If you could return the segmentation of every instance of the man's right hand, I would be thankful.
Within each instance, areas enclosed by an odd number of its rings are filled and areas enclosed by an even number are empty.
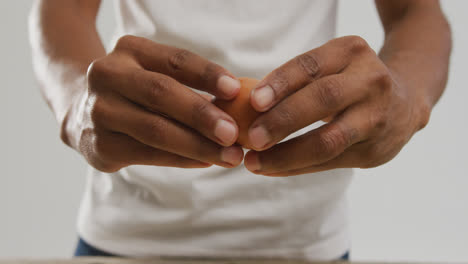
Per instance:
[[[207,92],[220,98],[228,99],[236,96],[240,88],[240,83],[222,67],[188,51],[159,44],[144,38],[129,36],[125,36],[120,39],[111,53],[94,61],[88,68],[87,79],[88,87],[82,91],[67,113],[62,126],[62,137],[65,142],[82,153],[89,163],[100,171],[113,172],[132,164],[180,167],[185,168],[207,167],[214,164],[226,167],[233,167],[239,165],[243,158],[242,147],[231,145],[237,140],[238,128],[233,118],[215,106],[210,101],[186,86]]]

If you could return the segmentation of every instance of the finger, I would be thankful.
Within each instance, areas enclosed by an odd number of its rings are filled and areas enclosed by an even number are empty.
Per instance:
[[[294,132],[315,122],[333,115],[343,110],[350,105],[362,99],[368,95],[368,90],[364,89],[369,85],[368,81],[358,77],[358,75],[347,73],[329,75],[319,79],[284,99],[268,111],[258,117],[252,124],[248,133],[250,142],[255,150],[263,150],[275,144]]]
[[[365,141],[357,143],[348,148],[342,153],[336,157],[323,163],[315,165],[303,167],[303,168],[282,171],[269,174],[267,176],[277,177],[281,177],[298,175],[308,173],[314,173],[328,170],[344,168],[367,168],[372,167],[372,161],[375,155],[368,150],[371,149],[372,142],[366,139]]]
[[[160,44],[144,38],[132,36],[124,36],[118,42],[115,49],[117,52],[123,50],[132,54],[145,69],[167,75],[186,85],[196,89],[205,91],[220,98],[226,99],[230,99],[236,96],[240,88],[240,83],[234,76],[221,66],[187,50]]]
[[[157,114],[145,110],[136,105],[122,99],[119,101],[107,99],[109,103],[101,103],[98,109],[95,109],[94,117],[95,122],[112,131],[123,133],[146,145],[182,156],[188,158],[208,163],[226,167],[234,167],[241,163],[243,156],[242,148],[237,146],[223,147],[204,137],[192,129],[186,127],[174,121]]]
[[[108,153],[103,155],[103,156],[107,157],[107,165],[115,168],[108,167],[107,170],[116,171],[121,168],[131,165],[142,165],[163,166],[185,168],[205,168],[211,166],[211,164],[191,159],[165,151],[157,149],[141,143],[124,134],[112,132],[106,132],[105,138],[105,150],[100,150]]]
[[[282,65],[269,74],[261,81],[251,93],[251,105],[258,111],[265,112],[285,97],[300,89],[309,83],[320,78],[320,77],[341,72],[350,62],[353,55],[369,48],[366,42],[361,38],[353,36],[349,36],[331,40],[324,45],[298,56]]]
[[[162,74],[148,71],[141,69],[133,69],[109,79],[107,85],[111,86],[115,89],[122,95],[132,101],[152,111],[161,113],[186,125],[196,130],[206,137],[224,146],[230,146],[236,141],[238,134],[238,128],[234,119],[229,115],[204,98],[199,94],[186,87],[170,77]]]
[[[345,151],[347,148],[356,143],[367,139],[372,130],[367,118],[363,115],[362,106],[355,106],[345,111],[331,122],[295,138],[278,144],[267,150],[259,152],[255,151],[250,151],[245,157],[244,163],[247,168],[254,173],[265,174],[269,174],[284,171],[293,170],[310,166],[321,164],[336,157]]]
[[[318,165],[307,166],[307,167],[297,169],[289,170],[278,172],[268,174],[264,174],[267,176],[276,177],[283,177],[299,175],[309,173],[313,173],[330,170],[334,169],[347,168],[352,168],[357,166],[353,164],[358,164],[357,159],[358,153],[351,151],[348,148],[346,151],[334,158],[328,161]]]
[[[313,173],[328,170],[343,168],[373,168],[383,164],[389,161],[395,157],[401,149],[401,142],[398,143],[394,142],[386,142],[385,139],[377,137],[373,137],[355,144],[348,148],[342,153],[336,157],[323,163],[306,167],[267,174],[269,176],[290,176],[308,173]],[[398,147],[394,148],[396,143]]]
[[[206,100],[210,102],[214,102],[212,101],[216,98],[215,97],[209,94],[207,94],[199,93],[200,96]]]

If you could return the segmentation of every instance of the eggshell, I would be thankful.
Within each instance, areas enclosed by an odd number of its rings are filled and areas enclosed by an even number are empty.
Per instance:
[[[248,138],[248,130],[253,121],[261,114],[258,112],[251,106],[250,101],[250,95],[251,91],[256,85],[260,81],[255,79],[246,77],[242,77],[238,79],[242,85],[238,94],[234,99],[230,100],[223,100],[216,98],[213,103],[232,117],[233,117],[237,124],[239,128],[239,134],[237,142],[239,144],[245,148],[250,149],[252,148]]]

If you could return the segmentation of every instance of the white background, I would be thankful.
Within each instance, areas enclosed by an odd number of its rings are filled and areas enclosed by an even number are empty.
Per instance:
[[[468,21],[466,1],[445,0],[442,5],[452,25],[454,44],[449,83],[445,93],[433,112],[430,123],[425,130],[419,132],[394,161],[376,169],[358,171],[350,191],[352,231],[353,235],[352,260],[395,260],[468,261],[468,160],[466,152],[468,148],[468,105],[466,101],[468,97],[466,62],[468,58],[468,44],[467,33]],[[2,84],[0,100],[0,205],[0,258],[11,257],[67,257],[71,255],[76,241],[75,224],[77,211],[84,184],[86,168],[84,160],[76,153],[63,145],[58,136],[58,127],[41,97],[32,73],[27,32],[27,16],[31,1],[0,1],[0,80]],[[356,34],[363,36],[376,50],[381,46],[383,36],[373,1],[365,0],[340,2],[338,35]],[[99,28],[105,42],[111,36],[114,24],[113,17],[112,1],[106,0],[101,8]]]

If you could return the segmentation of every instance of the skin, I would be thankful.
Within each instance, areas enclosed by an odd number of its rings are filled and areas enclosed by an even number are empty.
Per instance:
[[[107,55],[95,27],[100,0],[77,1],[44,0],[34,2],[30,17],[30,35],[34,65],[41,89],[60,126],[62,140],[83,155],[91,166],[105,172],[113,172],[133,164],[190,168],[208,167],[213,164],[230,168],[239,165],[243,157],[242,148],[231,145],[237,140],[238,128],[233,119],[211,103],[210,99],[188,89],[186,85],[224,99],[236,97],[240,85],[227,70],[189,51],[159,44],[146,39],[132,36],[123,36]],[[254,173],[273,176],[287,176],[338,168],[355,167],[366,168],[378,166],[392,159],[416,132],[427,124],[431,110],[444,90],[451,47],[450,29],[436,0],[381,0],[376,3],[385,32],[385,42],[379,54],[375,53],[361,37],[353,36],[335,39],[284,64],[265,77],[251,94],[251,104],[258,111],[264,112],[252,125],[249,131],[250,140],[256,147],[245,156],[245,166]],[[277,143],[293,132],[321,119],[328,119],[329,123],[306,134],[282,143]],[[271,102],[262,105],[268,98],[268,92],[258,92],[266,86],[272,87]]]
[[[44,0],[35,2],[30,15],[30,29],[35,69],[43,94],[56,116],[61,128],[61,138],[68,145],[82,154],[93,167],[104,172],[113,172],[132,164],[194,168],[207,167],[213,164],[229,168],[239,165],[243,158],[242,147],[232,145],[237,139],[238,129],[234,119],[211,103],[210,99],[189,89],[185,85],[207,92],[220,98],[227,99],[235,97],[240,89],[240,83],[224,68],[186,50],[159,44],[143,38],[132,36],[122,36],[110,53],[106,54],[95,26],[100,1],[78,1]]]
[[[254,173],[272,176],[289,176],[341,168],[369,168],[381,165],[395,157],[412,136],[428,123],[431,110],[441,95],[446,85],[451,43],[450,29],[437,0],[388,1],[380,0],[376,3],[385,32],[385,42],[379,54],[375,53],[363,39],[357,36],[349,36],[331,40],[322,46],[295,57],[266,76],[252,92],[250,99],[253,108],[264,113],[256,119],[249,129],[249,138],[255,148],[245,155],[245,166]],[[322,119],[330,121],[319,128],[287,141],[278,143],[291,133]]]

